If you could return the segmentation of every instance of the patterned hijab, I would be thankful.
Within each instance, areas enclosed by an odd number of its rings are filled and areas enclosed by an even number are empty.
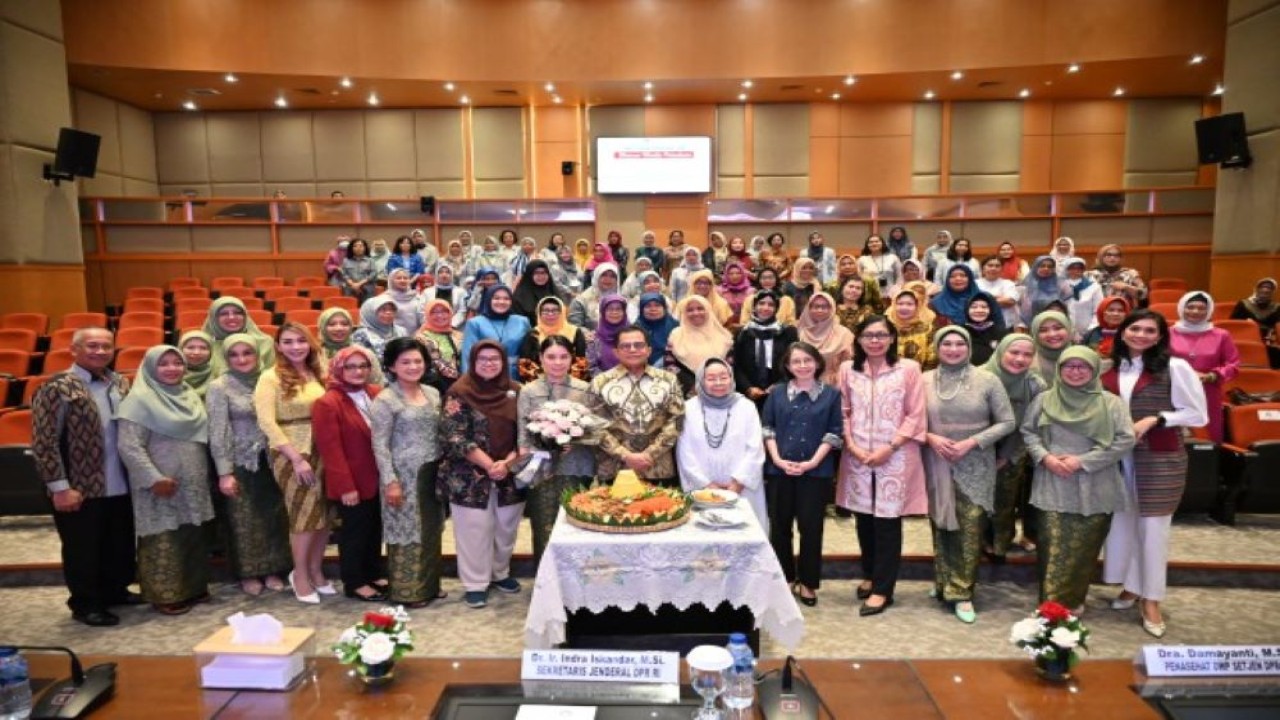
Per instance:
[[[207,444],[207,417],[204,404],[198,394],[184,382],[173,385],[164,384],[158,377],[158,363],[165,356],[172,352],[185,364],[181,351],[173,345],[158,345],[149,349],[145,355],[135,383],[119,407],[116,417],[132,421],[154,433],[179,440]]]

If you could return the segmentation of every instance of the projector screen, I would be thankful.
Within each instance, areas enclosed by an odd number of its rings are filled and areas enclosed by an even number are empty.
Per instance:
[[[596,191],[601,194],[711,193],[711,137],[599,137],[597,141],[596,166]]]

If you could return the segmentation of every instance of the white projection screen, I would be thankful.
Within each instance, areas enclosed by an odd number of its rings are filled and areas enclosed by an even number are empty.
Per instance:
[[[712,162],[711,138],[702,136],[682,137],[597,137],[596,168],[596,192],[600,194],[686,194],[711,192]]]

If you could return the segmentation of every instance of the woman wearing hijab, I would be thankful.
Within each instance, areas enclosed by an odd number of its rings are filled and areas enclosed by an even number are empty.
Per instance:
[[[440,588],[442,569],[442,535],[445,523],[444,508],[437,495],[438,466],[441,457],[440,432],[442,401],[438,391],[424,383],[429,365],[426,349],[415,338],[399,338],[388,344],[381,361],[391,382],[376,398],[369,409],[373,448],[380,482],[382,539],[387,545],[389,587],[387,601],[411,608],[421,608],[444,596]]]
[[[968,625],[978,620],[973,600],[982,548],[982,530],[987,515],[995,512],[996,442],[1016,431],[1015,415],[1000,380],[971,364],[971,341],[965,328],[949,325],[938,331],[933,346],[940,365],[923,376],[928,428],[923,456],[929,498],[930,520],[934,543],[934,598],[951,605],[957,618]]]
[[[378,281],[384,281],[386,276],[387,269],[387,265],[391,258],[391,254],[385,240],[381,238],[377,238],[371,243],[370,252],[370,256],[373,261],[377,274]]]
[[[1120,326],[1131,310],[1128,301],[1123,297],[1114,297],[1103,300],[1097,307],[1095,324],[1083,337],[1081,343],[1095,350],[1104,361],[1104,365],[1111,358],[1114,341]]]
[[[312,405],[325,393],[322,352],[306,327],[287,321],[277,332],[277,354],[274,365],[263,370],[254,391],[254,407],[260,429],[266,435],[271,469],[284,498],[289,518],[290,543],[294,569],[288,577],[298,601],[309,604],[319,604],[319,594],[337,594],[324,577],[322,567],[329,531],[329,510],[322,491],[323,474],[313,441],[311,417]]]
[[[600,317],[601,299],[607,296],[618,294],[620,287],[620,276],[617,267],[611,263],[604,263],[595,269],[595,282],[570,302],[569,323],[590,331],[596,330]]]
[[[447,302],[437,299],[428,302],[425,309],[425,321],[414,337],[423,345],[429,365],[426,382],[442,394],[461,375],[461,357],[462,333],[451,325],[452,312]]]
[[[537,351],[542,374],[521,387],[517,403],[519,438],[518,443],[520,456],[527,456],[540,450],[528,426],[531,414],[545,403],[556,401],[571,401],[586,407],[590,405],[589,384],[571,374],[571,370],[580,356],[566,338],[559,334],[548,334],[540,340]],[[595,457],[593,448],[575,443],[562,452],[551,453],[550,467],[543,479],[530,488],[527,501],[533,540],[535,566],[539,564],[550,538],[560,507],[560,498],[567,489],[592,485],[595,473]]]
[[[1047,256],[1054,260],[1056,270],[1062,277],[1066,277],[1066,261],[1077,256],[1074,242],[1072,238],[1065,236],[1061,236],[1055,240],[1051,249]]]
[[[1200,374],[1186,361],[1170,354],[1170,331],[1163,316],[1144,309],[1131,313],[1120,326],[1113,350],[1114,367],[1102,375],[1102,385],[1110,394],[1117,395],[1127,408],[1138,441],[1121,459],[1128,507],[1114,512],[1105,546],[1103,582],[1122,584],[1123,591],[1110,605],[1115,610],[1128,610],[1141,600],[1141,625],[1147,633],[1160,639],[1167,629],[1159,606],[1165,597],[1169,537],[1172,517],[1185,489],[1188,460],[1180,428],[1206,426],[1209,418]]]
[[[585,381],[589,376],[586,333],[566,321],[567,309],[562,300],[554,296],[548,296],[539,301],[537,308],[537,323],[528,333],[522,342],[519,351],[518,368],[519,378],[522,383],[528,383],[543,375],[544,370],[540,362],[540,346],[547,337],[560,336],[569,341],[573,356],[571,367],[571,375]]]
[[[895,328],[896,356],[912,360],[927,370],[936,366],[936,357],[933,352],[933,341],[935,329],[935,317],[931,309],[924,305],[921,295],[924,290],[922,284],[916,283],[896,293],[893,299],[892,306],[888,311],[887,319]]]
[[[836,255],[834,250],[825,246],[825,239],[821,232],[813,231],[807,235],[808,246],[806,250],[806,256],[815,263],[816,277],[819,283],[824,285],[835,280],[837,276]]]
[[[1147,295],[1147,289],[1137,269],[1123,267],[1122,263],[1123,255],[1120,246],[1115,244],[1107,244],[1100,249],[1097,256],[1095,269],[1088,272],[1090,279],[1099,284],[1107,297],[1122,295],[1127,298],[1132,306],[1137,307]]]
[[[210,306],[207,318],[203,328],[204,333],[213,339],[214,343],[212,359],[213,366],[212,377],[218,377],[224,370],[222,363],[223,352],[222,344],[228,336],[238,333],[246,334],[254,339],[263,365],[268,366],[275,361],[275,341],[261,331],[249,315],[243,302],[237,298],[228,296],[215,299]]]
[[[785,325],[794,325],[797,317],[794,300],[784,292],[778,274],[774,269],[766,267],[759,270],[756,280],[758,286],[757,291],[770,290],[778,296],[779,302],[777,317],[779,323]],[[739,325],[748,323],[754,313],[753,305],[755,296],[751,295],[744,303],[739,318]]]
[[[323,266],[327,284],[336,287],[343,287],[341,272],[341,266],[347,255],[347,249],[351,241],[346,235],[339,235],[335,246],[327,254]]]
[[[718,294],[728,305],[730,309],[730,320],[735,326],[746,298],[755,293],[746,269],[738,260],[730,260],[725,268],[722,282],[718,289]]]
[[[1049,255],[1037,257],[1023,283],[1021,306],[1023,322],[1029,324],[1034,317],[1045,311],[1050,303],[1059,302],[1065,306],[1068,299],[1072,297],[1071,287],[1065,279],[1057,275],[1053,259]]]
[[[880,289],[886,289],[898,283],[901,277],[902,261],[890,251],[881,236],[874,234],[866,238],[861,256],[858,260],[858,265],[860,274],[876,281]]]
[[[1274,328],[1280,320],[1280,302],[1274,301],[1274,296],[1277,286],[1277,281],[1272,278],[1262,278],[1255,284],[1254,293],[1249,297],[1239,300],[1233,309],[1230,318],[1251,320],[1258,323],[1263,342],[1267,342],[1274,332]]]
[[[117,410],[119,455],[129,475],[138,548],[137,573],[143,596],[157,611],[170,616],[187,613],[195,603],[208,600],[209,567],[206,534],[202,526],[214,518],[209,486],[208,421],[205,407],[199,396],[182,381],[187,366],[180,350],[172,345],[157,345],[146,352],[135,383]]]
[[[756,293],[753,304],[753,315],[735,338],[733,350],[733,368],[737,390],[755,403],[758,408],[762,408],[768,395],[769,389],[785,377],[785,367],[782,359],[789,346],[799,339],[795,327],[778,323],[779,294],[774,291],[762,290]]]
[[[407,336],[407,331],[397,323],[398,307],[394,299],[387,295],[382,295],[365,300],[360,309],[361,325],[354,332],[352,336],[353,343],[367,349],[375,357],[379,356],[387,343],[394,338]]]
[[[677,305],[675,315],[681,324],[670,334],[668,356],[663,368],[676,374],[685,397],[691,396],[695,388],[695,368],[700,368],[707,359],[714,358],[728,359],[733,345],[732,335],[717,319],[709,301],[697,294],[691,294]]]
[[[203,399],[206,394],[208,384],[212,377],[214,365],[212,355],[215,344],[211,336],[201,330],[192,330],[182,334],[178,344],[186,363],[187,371],[183,381],[188,385]]]
[[[773,269],[781,283],[790,279],[793,265],[795,259],[786,248],[786,238],[780,232],[774,232],[767,237],[766,246],[760,253],[758,260],[761,266]]]
[[[1017,544],[1025,551],[1034,551],[1036,534],[1033,514],[1029,508],[1030,475],[1026,449],[1020,430],[1015,430],[997,443],[994,509],[991,515],[991,542],[988,552],[998,560],[1006,555],[1012,545]],[[1046,389],[1046,384],[1030,370],[1035,352],[1035,345],[1030,335],[1014,332],[1003,339],[983,368],[1001,382],[1012,407],[1017,425],[1021,427],[1029,402]],[[1016,524],[1017,517],[1022,520],[1022,534],[1018,536]]]
[[[412,238],[407,235],[402,235],[396,239],[394,251],[385,263],[385,272],[389,278],[391,272],[397,269],[402,269],[408,272],[411,285],[416,284],[418,277],[427,272],[427,266],[423,259],[416,251]]]
[[[573,249],[573,257],[580,274],[585,273],[588,265],[593,258],[593,245],[585,238],[579,238],[574,242]]]
[[[486,236],[482,244],[482,248],[473,261],[475,268],[493,268],[501,274],[509,264],[510,258],[502,246],[498,244],[498,239],[492,236]]]
[[[935,233],[934,244],[925,250],[921,258],[925,275],[923,279],[931,279],[937,277],[936,271],[939,264],[947,259],[953,241],[952,234],[946,230],[940,230]]]
[[[597,241],[593,246],[591,259],[586,265],[584,273],[584,285],[589,287],[593,285],[593,281],[597,268],[603,265],[608,265],[617,268],[617,264],[614,262],[609,245],[605,242]]]
[[[606,296],[600,300],[598,310],[600,320],[596,330],[587,344],[586,355],[589,377],[593,378],[603,372],[611,369],[617,365],[619,361],[615,349],[617,335],[628,326],[627,303],[622,296],[614,294]]]
[[[418,294],[411,285],[410,272],[401,268],[396,268],[389,272],[387,280],[387,289],[380,297],[388,298],[396,305],[396,313],[393,323],[404,332],[405,337],[411,334],[422,324],[422,302]]]
[[[639,314],[633,323],[645,329],[650,339],[650,350],[649,365],[659,368],[663,367],[670,335],[679,324],[670,312],[670,302],[666,295],[647,292],[641,295],[639,302]]]
[[[917,258],[917,250],[915,246],[909,238],[906,228],[902,226],[893,226],[889,232],[888,241],[889,251],[896,256],[903,262]]]
[[[467,358],[472,356],[472,348],[480,342],[486,340],[494,341],[504,349],[507,358],[518,356],[520,345],[532,327],[528,319],[513,312],[512,292],[504,285],[497,285],[487,289],[482,298],[479,315],[468,320],[464,328],[462,353],[464,360],[462,370],[468,372]],[[516,367],[508,368],[515,380]]]
[[[436,265],[434,276],[435,281],[433,286],[423,290],[419,297],[424,309],[424,315],[426,306],[437,300],[444,302],[449,307],[451,314],[451,322],[454,327],[460,327],[466,321],[466,291],[455,284],[455,275],[458,269],[448,262],[442,261]]]
[[[797,312],[802,314],[808,302],[814,295],[822,290],[821,284],[818,282],[816,264],[806,256],[798,258],[793,265],[791,279],[784,283],[782,292],[792,298]]]
[[[292,564],[288,540],[288,521],[281,492],[272,476],[267,456],[267,438],[259,426],[252,396],[262,370],[254,340],[247,335],[234,334],[223,343],[226,372],[209,384],[207,396],[208,438],[219,490],[225,498],[232,574],[238,579],[242,590],[250,596],[258,596],[266,589],[279,592],[286,587],[282,578]]]
[[[1031,320],[1029,333],[1036,343],[1036,353],[1033,370],[1046,385],[1053,385],[1057,376],[1056,370],[1060,356],[1071,344],[1072,326],[1065,314],[1055,311],[1044,311]]]
[[[1020,429],[1034,469],[1030,502],[1035,507],[1038,537],[1037,560],[1041,602],[1053,600],[1079,612],[1083,607],[1098,556],[1107,537],[1113,513],[1127,509],[1124,477],[1119,462],[1135,444],[1134,428],[1122,399],[1103,390],[1100,378],[1100,359],[1093,350],[1078,346],[1062,351],[1055,368],[1051,387],[1031,401]]]
[[[572,251],[567,245],[562,245],[558,250],[553,262],[549,262],[552,279],[561,291],[571,298],[580,293],[583,289],[582,273],[574,259]]]
[[[1006,241],[999,244],[995,257],[1001,261],[1000,277],[1015,283],[1021,282],[1030,270],[1028,264],[1017,255],[1016,248],[1011,242]]]
[[[958,264],[950,267],[942,280],[943,287],[941,292],[932,298],[930,304],[933,310],[947,319],[950,324],[963,324],[965,320],[965,313],[968,302],[978,291],[975,281],[975,272],[968,265]]]
[[[677,464],[683,490],[687,493],[704,488],[724,489],[740,495],[754,512],[765,534],[769,535],[769,522],[762,471],[765,457],[760,416],[754,404],[734,390],[733,370],[725,359],[709,357],[698,370],[696,382],[696,395],[686,403],[683,429],[676,446]]]
[[[798,339],[816,348],[823,357],[826,370],[818,379],[825,384],[832,385],[837,381],[841,364],[853,358],[853,333],[838,322],[836,315],[836,305],[832,297],[824,292],[816,292],[797,321]]]
[[[1066,261],[1066,279],[1071,295],[1066,300],[1068,315],[1074,326],[1077,341],[1096,324],[1095,315],[1104,298],[1101,287],[1087,276],[1085,262],[1082,258],[1072,258]]]
[[[892,605],[902,555],[902,517],[925,514],[929,508],[919,447],[926,441],[926,406],[920,366],[915,361],[899,357],[895,326],[879,316],[871,316],[858,327],[853,360],[841,366],[837,385],[842,396],[843,446],[835,504],[854,513],[861,552],[864,579],[856,589],[856,597],[865,601],[858,612],[862,617],[880,614]]]
[[[646,229],[642,234],[642,245],[635,249],[635,257],[638,263],[640,258],[647,258],[651,263],[651,268],[661,275],[665,272],[666,258],[664,251],[656,245],[656,234],[651,230]]]
[[[1224,438],[1223,415],[1220,410],[1223,402],[1223,386],[1238,375],[1240,363],[1239,353],[1231,336],[1227,331],[1214,327],[1212,320],[1214,305],[1213,299],[1205,292],[1195,291],[1183,295],[1178,304],[1179,319],[1169,331],[1169,349],[1172,356],[1185,360],[1196,373],[1201,384],[1209,410],[1207,428],[1213,442],[1222,443]]]
[[[701,252],[701,264],[712,272],[714,278],[717,282],[721,279],[729,258],[727,239],[721,231],[712,231],[708,237],[708,247]]]
[[[694,247],[689,247],[684,250],[682,262],[672,270],[670,283],[672,298],[677,304],[692,291],[691,275],[705,270],[710,273],[702,262],[700,252]]]
[[[882,298],[891,298],[895,296],[909,285],[915,283],[920,285],[925,289],[925,298],[933,298],[943,290],[936,282],[925,279],[925,272],[919,260],[908,260],[903,263],[901,281],[891,287],[886,291],[880,289],[877,282],[877,288]]]
[[[513,290],[514,312],[527,318],[532,324],[536,324],[538,308],[543,299],[549,297],[559,297],[560,293],[551,274],[548,264],[540,259],[530,261],[526,266],[524,273]]]
[[[753,235],[746,249],[758,268],[760,264],[760,258],[761,254],[766,247],[766,241],[764,235]]]
[[[327,364],[334,354],[352,343],[354,325],[350,314],[346,309],[339,307],[331,307],[321,312],[317,322],[317,327],[323,351],[323,362]]]
[[[528,266],[533,262],[538,261],[538,253],[537,242],[534,238],[527,236],[521,239],[519,248],[515,251],[508,263],[505,279],[514,287],[521,283],[528,273]],[[551,279],[547,269],[547,282]]]
[[[438,271],[438,267],[442,264],[448,264],[454,270],[455,274],[464,272],[464,268],[468,265],[469,260],[460,241],[455,239],[450,241],[447,245],[446,252],[431,269]]]
[[[635,272],[627,277],[623,282],[621,286],[621,294],[630,301],[637,299],[642,292],[641,283],[641,277],[647,274],[651,274],[658,275],[660,283],[662,279],[654,269],[651,261],[646,257],[636,257],[635,268]]]
[[[619,271],[623,279],[625,279],[630,256],[630,252],[623,244],[623,239],[621,233],[616,230],[610,230],[607,234],[607,243],[613,262],[619,267]]]
[[[487,289],[501,284],[500,275],[496,269],[488,267],[482,267],[475,271],[473,280],[468,292],[467,303],[467,315],[464,320],[479,314],[481,301]]]
[[[985,292],[978,292],[966,303],[963,325],[969,336],[971,353],[970,363],[977,366],[985,365],[1001,341],[1010,331],[1004,324],[997,301]]]
[[[465,590],[464,602],[473,609],[486,606],[490,588],[506,593],[519,593],[521,584],[509,575],[510,563],[517,530],[524,511],[525,491],[516,486],[510,467],[518,455],[517,395],[521,386],[512,380],[503,345],[483,339],[470,347],[464,375],[451,387],[445,397],[441,434],[444,451],[438,483],[450,506],[456,546],[459,578]]]
[[[834,280],[826,282],[823,289],[834,297],[839,297],[841,285],[847,280],[854,277],[860,277],[857,259],[854,255],[846,253],[838,256],[836,263],[836,276]]]
[[[634,297],[629,297],[628,308],[628,317],[631,322],[637,321],[641,314],[641,308],[640,301],[643,296],[651,293],[666,296],[666,289],[660,275],[655,271],[645,271],[627,279],[627,284],[635,281],[637,293]],[[668,307],[675,305],[668,298],[667,303]],[[628,297],[624,291],[624,297]]]
[[[714,277],[710,269],[703,269],[691,274],[688,278],[690,291],[685,297],[696,295],[706,300],[710,306],[717,321],[727,328],[736,326],[736,317],[730,304],[721,296],[716,288]]]
[[[840,324],[852,332],[865,318],[878,313],[877,309],[880,303],[878,284],[855,274],[845,279],[836,289],[833,297],[838,298],[837,317]]]

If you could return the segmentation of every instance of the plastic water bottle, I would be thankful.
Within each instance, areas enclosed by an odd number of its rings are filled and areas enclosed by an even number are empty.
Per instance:
[[[731,712],[730,717],[748,717],[745,711],[752,707],[755,701],[755,658],[744,633],[734,633],[729,636],[727,648],[733,658],[734,663],[727,673],[726,689],[722,697],[724,704]]]
[[[30,717],[32,709],[32,693],[29,678],[28,662],[13,646],[0,646],[0,720],[25,720]]]

